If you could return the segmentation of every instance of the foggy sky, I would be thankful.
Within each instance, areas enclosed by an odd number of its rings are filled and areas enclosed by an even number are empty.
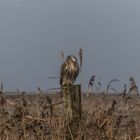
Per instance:
[[[84,54],[83,70],[81,78],[82,78],[82,83],[84,90],[86,90],[88,81],[91,75],[96,75],[96,79],[101,81],[104,86],[112,79],[116,78],[120,80],[120,84],[116,83],[118,88],[122,89],[124,83],[128,83],[128,77],[133,76],[140,87],[140,66],[139,62],[140,42],[140,0],[119,0],[115,1],[109,0],[45,0],[1,0],[0,3],[0,82],[4,83],[5,90],[16,90],[16,88],[24,90],[36,90],[36,86],[39,86],[43,89],[59,87],[59,79],[47,79],[48,76],[59,76],[59,70],[62,63],[59,56],[59,52],[63,50],[66,56],[70,54],[75,54],[78,58],[78,52],[79,48],[83,48]]]

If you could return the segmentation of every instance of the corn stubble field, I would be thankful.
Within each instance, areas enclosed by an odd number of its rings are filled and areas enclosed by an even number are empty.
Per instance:
[[[16,95],[11,95],[1,94],[0,97],[0,139],[3,140],[63,140],[65,136],[65,131],[66,125],[64,122],[63,104],[61,98],[59,94],[45,94],[41,93],[32,95],[22,94]],[[140,139],[140,106],[139,102],[140,98],[138,95],[124,95],[122,94],[118,95],[114,95],[102,93],[96,95],[87,97],[84,93],[82,96],[82,118],[79,125],[78,132],[78,140],[136,140]]]

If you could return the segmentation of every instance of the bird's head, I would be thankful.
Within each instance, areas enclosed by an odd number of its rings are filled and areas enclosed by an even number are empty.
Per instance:
[[[67,61],[70,61],[77,62],[77,60],[75,56],[71,55],[70,54],[67,58]]]

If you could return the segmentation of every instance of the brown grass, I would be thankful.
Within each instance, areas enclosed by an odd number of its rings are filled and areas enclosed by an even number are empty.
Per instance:
[[[67,124],[64,124],[63,105],[59,96],[60,95],[51,95],[49,96],[41,93],[39,94],[29,95],[23,94],[12,96],[7,96],[3,94],[0,97],[0,139],[3,140],[63,140],[65,135],[65,129]],[[140,98],[137,96],[131,96],[125,95],[127,100],[125,103],[121,95],[111,95],[101,94],[99,95],[95,95],[92,97],[86,97],[86,95],[83,95],[82,108],[83,111],[82,116],[82,120],[80,123],[78,131],[79,136],[78,139],[81,140],[128,140],[139,139],[140,133],[140,108],[139,110],[140,105],[139,102]]]

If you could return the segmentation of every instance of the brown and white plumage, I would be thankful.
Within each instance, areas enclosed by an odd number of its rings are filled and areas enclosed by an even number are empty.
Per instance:
[[[69,56],[68,56],[66,60],[64,62],[61,67],[60,74],[60,84],[61,86],[66,85],[72,85],[75,81],[79,73],[79,67],[76,57],[72,55],[71,55]]]

